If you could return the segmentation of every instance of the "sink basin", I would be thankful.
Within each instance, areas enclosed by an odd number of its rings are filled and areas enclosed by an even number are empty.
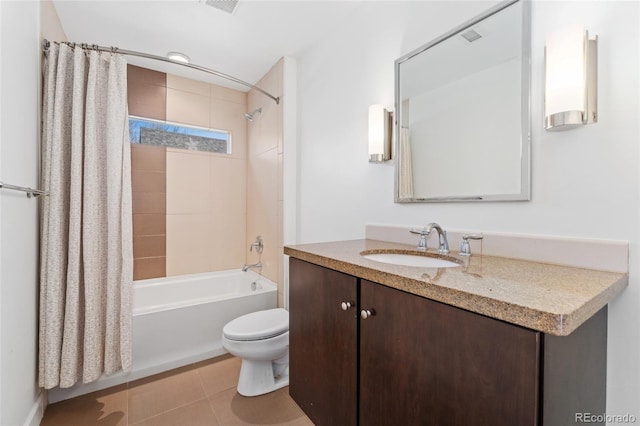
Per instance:
[[[383,263],[407,266],[433,268],[439,268],[458,267],[462,265],[455,262],[439,258],[420,255],[401,253],[368,253],[364,252],[360,254],[367,259]]]

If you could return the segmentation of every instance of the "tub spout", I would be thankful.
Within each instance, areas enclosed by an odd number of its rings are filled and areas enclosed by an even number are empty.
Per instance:
[[[262,265],[260,261],[254,264],[245,264],[242,269],[243,272],[245,272],[250,269],[252,269],[254,268],[259,270],[260,273],[262,269]]]

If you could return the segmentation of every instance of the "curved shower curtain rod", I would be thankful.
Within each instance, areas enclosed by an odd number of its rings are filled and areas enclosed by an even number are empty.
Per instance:
[[[232,76],[212,69],[197,65],[175,61],[164,57],[146,53],[122,49],[115,47],[106,47],[93,44],[79,44],[71,42],[61,41],[63,42],[53,42],[58,44],[63,43],[74,47],[77,45],[83,48],[99,51],[115,53],[119,53],[125,55],[134,56],[161,61],[183,66],[208,73],[234,82],[246,86],[263,94],[274,100],[278,105],[281,99],[256,86]],[[50,46],[50,41],[45,39],[43,43],[43,48],[44,52],[47,52]]]

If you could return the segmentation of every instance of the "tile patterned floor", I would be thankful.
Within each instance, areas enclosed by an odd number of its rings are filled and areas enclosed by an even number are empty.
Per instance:
[[[226,355],[112,388],[49,405],[40,426],[158,426],[275,425],[308,426],[313,424],[289,396],[287,387],[266,395],[250,398],[243,397],[237,393],[236,388],[240,365],[240,359]]]

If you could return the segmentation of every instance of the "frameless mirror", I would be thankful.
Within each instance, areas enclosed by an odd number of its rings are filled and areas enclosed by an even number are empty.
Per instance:
[[[523,0],[513,0],[500,4],[468,22],[397,60],[395,66],[396,133],[395,138],[396,174],[395,202],[491,201],[530,200],[530,3]]]

